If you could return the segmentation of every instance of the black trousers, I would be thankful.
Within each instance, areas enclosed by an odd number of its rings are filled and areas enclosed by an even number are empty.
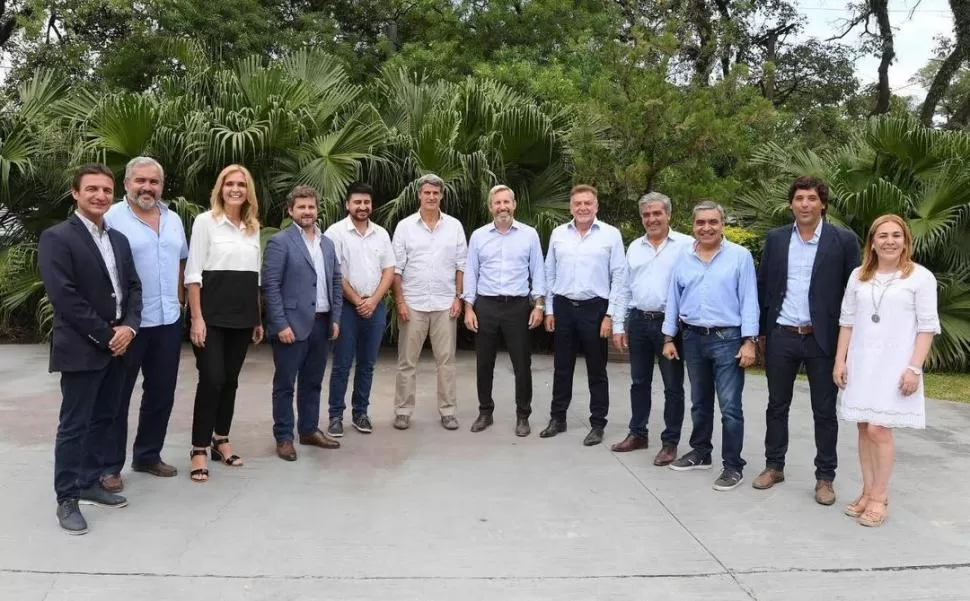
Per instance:
[[[104,462],[104,441],[118,411],[118,406],[125,375],[125,365],[122,358],[112,357],[106,367],[99,370],[72,372],[62,372],[60,381],[62,396],[54,455],[54,485],[58,502],[79,498],[80,492],[95,485],[103,472]]]
[[[239,375],[247,353],[253,332],[253,328],[225,328],[207,325],[205,346],[201,348],[193,345],[199,377],[194,406],[192,433],[192,445],[196,447],[209,447],[213,433],[223,436],[228,436],[231,426]]]
[[[512,365],[515,383],[516,417],[529,417],[531,413],[532,389],[531,358],[531,333],[527,325],[531,309],[528,297],[477,297],[474,307],[478,320],[478,331],[475,338],[477,373],[477,388],[480,412],[490,414],[494,411],[493,386],[494,367],[500,343],[504,339]]]
[[[816,479],[834,481],[837,464],[837,449],[838,425],[836,411],[837,388],[832,377],[834,358],[823,352],[812,335],[801,335],[775,326],[767,335],[765,365],[769,394],[766,416],[767,427],[765,441],[767,468],[784,469],[789,439],[789,413],[793,395],[793,386],[800,367],[804,363],[808,377],[814,422]]]
[[[580,351],[585,355],[589,392],[590,426],[603,428],[607,423],[609,400],[608,377],[607,372],[608,340],[599,336],[601,323],[608,307],[608,300],[599,298],[583,301],[573,301],[558,295],[554,297],[553,312],[555,320],[554,345],[554,374],[551,413],[553,419],[564,421],[572,397],[573,379],[577,355]]]

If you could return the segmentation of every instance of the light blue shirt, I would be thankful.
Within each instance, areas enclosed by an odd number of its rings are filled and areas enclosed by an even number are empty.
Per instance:
[[[807,241],[803,241],[796,224],[793,228],[788,251],[788,266],[786,290],[777,322],[783,325],[796,326],[806,326],[811,325],[811,319],[809,301],[809,292],[814,265],[823,223],[820,219],[811,239]]]
[[[597,298],[610,299],[607,315],[613,317],[617,314],[617,308],[626,285],[626,263],[621,234],[616,228],[596,219],[583,237],[572,221],[555,228],[551,234],[545,264],[547,295],[545,310],[547,315],[553,315],[553,296],[558,295],[577,301]]]
[[[306,246],[312,260],[316,274],[316,298],[315,311],[319,313],[329,312],[331,308],[328,293],[328,283],[326,274],[325,265],[321,244],[323,233],[315,226],[314,231],[314,235],[312,239],[308,239],[300,226],[293,222],[290,227],[296,227],[299,231],[300,236]]]
[[[161,202],[157,204],[160,213],[158,234],[151,226],[136,215],[126,199],[111,206],[104,218],[106,224],[125,235],[130,245],[136,269],[142,284],[142,328],[173,324],[180,319],[181,311],[178,295],[180,263],[188,257],[188,247],[182,220]]]
[[[743,247],[725,239],[709,263],[705,263],[696,253],[696,246],[677,263],[672,271],[662,332],[668,336],[674,336],[679,330],[678,318],[687,324],[704,327],[740,327],[742,337],[753,337],[758,335],[760,318],[755,267],[751,253]]]
[[[627,285],[613,327],[613,333],[624,333],[626,316],[630,308],[653,312],[664,312],[666,304],[671,273],[675,264],[686,254],[692,250],[694,241],[693,237],[668,229],[668,235],[656,249],[645,236],[633,240],[626,253],[627,269],[626,279]]]
[[[511,227],[504,235],[495,226],[494,222],[476,229],[470,238],[463,282],[463,300],[473,304],[477,296],[526,296],[531,295],[534,299],[545,296],[545,277],[541,247],[538,234],[534,228],[513,220]]]

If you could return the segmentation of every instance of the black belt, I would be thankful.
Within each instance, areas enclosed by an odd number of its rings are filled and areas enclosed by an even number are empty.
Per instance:
[[[558,303],[563,302],[568,303],[573,306],[577,307],[609,302],[606,299],[596,297],[584,300],[573,300],[561,295],[554,295],[554,302]]]
[[[476,299],[486,300],[490,301],[503,303],[516,302],[521,302],[528,301],[529,297],[527,296],[518,296],[496,295],[492,296],[478,295]]]
[[[802,326],[794,326],[782,324],[776,324],[776,326],[782,329],[795,334],[802,336],[807,336],[813,334],[814,329],[812,325]]]
[[[717,326],[711,327],[697,326],[685,323],[681,325],[684,330],[698,333],[704,335],[715,335],[727,330],[739,329],[741,326]]]
[[[632,308],[631,312],[649,320],[661,321],[664,320],[665,316],[664,312],[650,311],[646,311],[636,308]]]
[[[315,319],[322,319],[326,317],[329,317],[330,313],[329,311],[327,312],[319,312],[315,313]]]

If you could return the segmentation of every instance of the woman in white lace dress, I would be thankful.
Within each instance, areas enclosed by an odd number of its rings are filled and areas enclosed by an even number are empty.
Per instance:
[[[858,423],[858,442],[863,482],[862,494],[846,508],[846,514],[856,518],[863,526],[880,526],[887,517],[888,488],[894,461],[893,427],[925,428],[925,407],[922,377],[922,367],[931,346],[934,335],[940,332],[937,308],[937,281],[930,271],[912,261],[912,236],[907,224],[897,215],[885,215],[875,220],[868,233],[862,265],[851,273],[843,300],[840,319],[841,325],[833,377],[843,392],[837,413],[841,419]]]

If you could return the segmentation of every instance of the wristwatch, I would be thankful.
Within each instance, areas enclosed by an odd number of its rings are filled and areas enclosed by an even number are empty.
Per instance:
[[[907,369],[917,376],[921,376],[923,374],[923,370],[917,367],[910,365],[911,366],[907,366]]]
[[[756,345],[758,344],[759,340],[760,339],[757,336],[753,337],[747,337],[744,341],[750,342]]]

